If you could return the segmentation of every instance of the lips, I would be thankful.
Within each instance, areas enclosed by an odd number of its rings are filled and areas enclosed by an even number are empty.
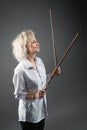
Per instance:
[[[38,46],[35,48],[39,49],[41,47]]]

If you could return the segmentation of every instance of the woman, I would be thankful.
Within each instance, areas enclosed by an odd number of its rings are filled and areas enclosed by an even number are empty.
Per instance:
[[[45,123],[45,119],[47,115],[47,108],[46,95],[46,91],[44,88],[46,84],[47,83],[48,83],[52,74],[53,73],[46,75],[46,72],[45,67],[42,60],[38,57],[36,55],[40,50],[40,46],[35,36],[35,33],[31,30],[27,30],[29,31],[24,31],[17,35],[17,36],[12,43],[13,51],[13,53],[15,57],[19,62],[19,63],[15,69],[14,70],[13,80],[14,88],[15,91],[14,92],[15,98],[19,99],[18,114],[18,115],[22,130],[43,130],[44,128]],[[56,73],[56,75],[59,75],[61,72],[60,67],[59,67]]]

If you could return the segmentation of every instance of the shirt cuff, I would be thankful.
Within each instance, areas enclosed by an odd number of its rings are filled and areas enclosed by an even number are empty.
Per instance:
[[[17,95],[16,93],[15,98],[20,99],[26,100],[24,99],[26,99],[26,95],[29,94],[27,92],[23,92],[18,94]]]

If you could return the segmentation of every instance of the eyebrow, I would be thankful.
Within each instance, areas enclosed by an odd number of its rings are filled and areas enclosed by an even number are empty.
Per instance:
[[[38,40],[35,40],[30,43],[38,42]]]

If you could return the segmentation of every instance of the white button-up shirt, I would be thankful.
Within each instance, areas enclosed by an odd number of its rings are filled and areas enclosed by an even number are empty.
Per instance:
[[[29,60],[25,59],[18,64],[17,66],[14,70],[13,81],[15,91],[14,92],[15,98],[19,99],[18,113],[19,121],[26,121],[36,123],[43,119],[47,116],[47,106],[46,95],[44,95],[44,98],[40,99],[25,99],[26,95],[27,94],[33,92],[35,92],[39,90],[42,90],[46,84],[50,79],[50,76],[45,74],[47,73],[46,72],[45,67],[41,59],[37,57],[36,58],[36,63],[37,69],[34,68]]]

